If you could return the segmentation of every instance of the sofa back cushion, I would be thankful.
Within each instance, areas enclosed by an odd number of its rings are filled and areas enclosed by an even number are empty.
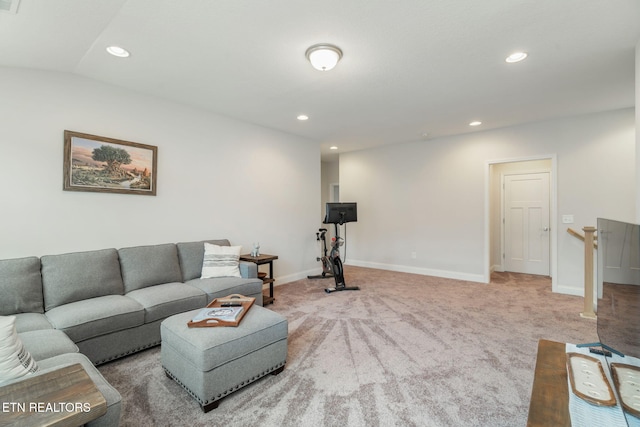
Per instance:
[[[118,258],[118,252],[114,249],[104,249],[102,250],[90,251],[57,255],[49,255],[41,257],[45,310],[50,310],[55,307],[81,300],[108,295],[122,295],[124,291]]]
[[[182,272],[182,281],[185,282],[200,277],[202,271],[204,255],[205,250],[204,245],[205,242],[220,246],[230,246],[229,240],[225,239],[219,239],[217,240],[208,240],[192,242],[182,242],[177,244],[179,259]]]
[[[174,243],[155,245],[124,248],[118,250],[122,271],[125,293],[150,286],[167,283],[178,282],[182,282],[182,274],[181,274],[176,245]]]
[[[9,315],[21,313],[44,313],[42,282],[40,270],[40,260],[36,257],[28,257],[26,258],[0,260],[0,315]]]

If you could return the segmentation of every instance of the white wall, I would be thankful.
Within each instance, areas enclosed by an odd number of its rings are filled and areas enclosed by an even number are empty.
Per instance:
[[[0,259],[98,249],[216,238],[226,238],[249,253],[253,241],[260,241],[262,252],[280,255],[274,266],[279,283],[300,278],[317,267],[315,239],[312,233],[318,222],[320,174],[320,152],[317,144],[294,136],[232,120],[206,112],[71,75],[0,67],[0,160]],[[63,133],[64,129],[158,146],[157,197],[146,196],[62,191],[63,156]]]
[[[320,221],[324,220],[325,210],[325,204],[331,200],[331,184],[339,184],[339,160],[334,161],[328,162],[323,161],[321,164],[321,196],[320,217]]]
[[[629,221],[635,219],[635,141],[634,108],[589,115],[470,134],[389,146],[340,155],[340,197],[358,202],[359,221],[349,225],[349,245],[351,264],[485,282],[489,269],[488,239],[488,163],[504,159],[553,157],[557,159],[557,199],[555,223],[560,225],[562,214],[574,214],[576,228],[594,224],[599,216]],[[554,278],[554,291],[581,294],[583,289],[583,248],[580,242],[568,234],[564,228],[556,227],[554,252],[557,259],[557,273]]]

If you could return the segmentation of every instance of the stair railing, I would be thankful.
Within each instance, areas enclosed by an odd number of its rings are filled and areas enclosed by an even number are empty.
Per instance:
[[[570,228],[567,229],[568,233],[578,238],[584,242],[584,309],[579,315],[584,318],[595,319],[596,315],[593,308],[594,306],[594,292],[593,287],[594,279],[593,274],[594,262],[593,249],[597,248],[596,237],[594,234],[597,228],[590,226],[586,226],[581,229],[585,232],[584,236]]]

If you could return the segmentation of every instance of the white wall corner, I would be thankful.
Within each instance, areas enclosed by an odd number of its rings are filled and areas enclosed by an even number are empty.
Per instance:
[[[635,121],[636,153],[636,223],[640,223],[640,107],[640,39],[636,45],[635,58]]]

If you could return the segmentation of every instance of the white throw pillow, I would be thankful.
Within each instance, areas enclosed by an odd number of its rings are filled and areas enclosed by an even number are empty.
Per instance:
[[[35,361],[30,354],[24,347],[22,342],[18,336],[16,331],[15,324],[16,316],[0,316],[0,385],[11,380],[36,372],[38,367]]]
[[[239,269],[239,257],[242,246],[220,246],[204,242],[205,249],[201,277],[201,279],[217,277],[241,277]]]

